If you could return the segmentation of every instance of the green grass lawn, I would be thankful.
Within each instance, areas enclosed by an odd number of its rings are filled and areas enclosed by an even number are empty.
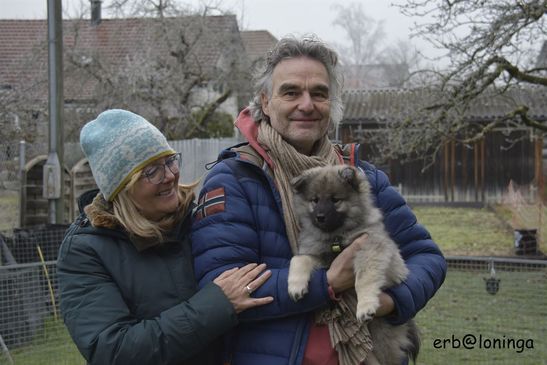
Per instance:
[[[19,216],[19,196],[17,192],[13,191],[4,190],[0,190],[0,231],[5,231],[10,230],[14,228],[18,222]]]
[[[416,319],[422,334],[422,347],[418,364],[547,364],[547,269],[536,271],[523,271],[523,267],[510,271],[497,270],[496,277],[501,280],[499,293],[491,295],[486,292],[484,279],[489,276],[488,270],[480,272],[451,267],[444,284],[436,295],[418,315]],[[514,236],[509,224],[510,214],[502,206],[495,206],[491,209],[453,208],[443,207],[420,207],[413,208],[420,223],[425,225],[445,255],[514,256]],[[482,349],[477,342],[473,349],[464,349],[461,342],[467,334],[469,339],[482,337]],[[546,246],[540,246],[544,252]]]
[[[497,205],[492,209],[437,207],[418,206],[413,209],[420,223],[429,230],[433,238],[439,245],[445,255],[508,256],[514,256],[514,234],[508,222],[510,215]]]
[[[56,320],[52,317],[45,319],[43,327],[34,337],[30,344],[10,350],[10,354],[13,360],[15,365],[84,365],[87,363],[80,354],[71,339],[66,328],[61,320]],[[4,363],[0,355],[0,364],[10,364],[6,358]]]
[[[524,272],[498,271],[497,278],[501,279],[499,292],[495,295],[491,295],[486,292],[483,278],[488,276],[487,273],[453,270],[449,270],[446,281],[437,294],[419,314],[416,319],[422,333],[422,346],[419,364],[531,364],[547,364],[547,271]],[[468,334],[473,336],[478,340],[482,336],[482,348],[476,343],[473,349],[466,349],[455,341],[452,347],[452,338],[461,340]]]

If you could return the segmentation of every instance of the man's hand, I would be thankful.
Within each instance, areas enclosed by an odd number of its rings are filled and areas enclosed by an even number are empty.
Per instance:
[[[394,311],[395,307],[394,302],[391,296],[383,292],[381,292],[379,296],[380,305],[377,310],[376,313],[375,317],[380,317],[389,315]]]
[[[326,274],[328,283],[335,293],[339,293],[353,287],[355,282],[353,261],[356,252],[361,249],[365,243],[369,235],[365,233],[353,241],[352,244],[342,251],[335,259],[332,263]]]
[[[368,235],[365,233],[357,238],[353,243],[344,250],[340,254],[332,263],[326,274],[328,283],[335,293],[339,293],[351,288],[354,287],[355,276],[354,278],[353,260],[355,253],[365,245]],[[389,315],[394,311],[395,307],[392,297],[382,291],[379,296],[380,305],[375,313],[376,317],[380,317]]]

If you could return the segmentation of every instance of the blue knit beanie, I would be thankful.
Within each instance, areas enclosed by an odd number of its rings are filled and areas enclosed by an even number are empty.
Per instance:
[[[87,123],[82,129],[80,135],[80,143],[83,151],[88,160],[96,183],[107,201],[112,201],[115,197],[125,186],[133,174],[155,159],[175,153],[168,143],[164,135],[154,126],[141,116],[125,110],[114,109],[103,112],[94,120]]]

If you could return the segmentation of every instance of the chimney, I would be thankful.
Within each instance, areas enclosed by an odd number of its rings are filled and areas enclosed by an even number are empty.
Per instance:
[[[96,26],[100,24],[101,22],[101,0],[90,0],[91,6],[91,25]]]

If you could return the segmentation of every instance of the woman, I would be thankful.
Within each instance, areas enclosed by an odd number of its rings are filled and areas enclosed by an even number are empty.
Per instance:
[[[80,136],[80,143],[89,163],[100,193],[88,198],[84,195],[79,202],[84,211],[68,230],[59,252],[57,271],[61,298],[60,308],[66,325],[74,342],[88,363],[104,365],[123,364],[212,364],[218,361],[216,347],[218,337],[237,324],[237,313],[246,309],[272,302],[273,297],[253,298],[250,293],[265,282],[272,274],[262,265],[253,264],[227,270],[199,291],[195,283],[188,231],[191,225],[190,218],[194,186],[179,185],[180,157],[169,145],[160,131],[142,117],[124,110],[108,110],[84,126]]]

